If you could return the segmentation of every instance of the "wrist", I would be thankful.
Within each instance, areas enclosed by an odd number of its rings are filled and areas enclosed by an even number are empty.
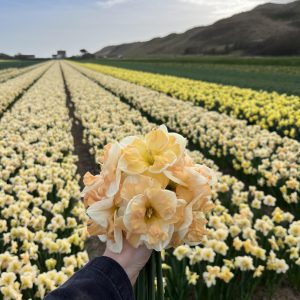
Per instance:
[[[137,270],[129,265],[127,262],[128,260],[121,255],[116,253],[114,253],[108,250],[106,250],[103,255],[104,256],[106,256],[112,259],[118,263],[123,269],[127,275],[130,281],[132,286],[134,286],[135,283],[139,274],[139,270]]]

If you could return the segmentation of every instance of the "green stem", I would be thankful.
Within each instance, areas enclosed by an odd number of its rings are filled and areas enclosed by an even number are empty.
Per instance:
[[[161,253],[156,251],[154,253],[156,265],[157,284],[157,290],[158,300],[164,300],[164,294],[163,279],[162,266],[161,257]]]
[[[142,299],[142,296],[144,292],[143,279],[143,270],[142,270],[139,275],[138,280],[138,299]]]
[[[154,284],[155,274],[155,258],[154,253],[152,253],[150,258],[150,262],[148,275],[149,275],[148,279],[149,289],[149,300],[155,300],[155,288]],[[138,300],[140,300],[139,298]]]

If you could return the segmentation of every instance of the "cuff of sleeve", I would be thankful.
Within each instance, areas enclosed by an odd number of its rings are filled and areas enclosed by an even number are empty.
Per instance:
[[[120,264],[116,262],[116,261],[109,257],[103,256],[95,258],[92,262],[91,262],[94,268],[96,268],[99,270],[109,278],[115,287],[119,292],[121,299],[127,300],[131,300],[134,299],[133,291],[131,283],[127,274]]]

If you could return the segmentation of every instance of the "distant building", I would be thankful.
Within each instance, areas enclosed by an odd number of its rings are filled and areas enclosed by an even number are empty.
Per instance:
[[[14,56],[14,58],[19,59],[35,59],[35,55],[28,55],[20,54],[21,53],[17,54]]]
[[[58,50],[60,51],[57,51],[57,59],[65,59],[66,57],[66,51],[62,50]]]
[[[53,55],[52,56],[53,59],[57,59],[57,55],[55,54]]]

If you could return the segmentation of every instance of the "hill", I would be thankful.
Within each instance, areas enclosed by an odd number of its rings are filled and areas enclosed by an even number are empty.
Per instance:
[[[295,55],[300,54],[300,0],[286,4],[279,4],[269,3],[258,6],[250,11],[237,14],[229,18],[223,19],[211,25],[207,26],[197,27],[180,34],[171,34],[165,37],[157,38],[144,42],[137,42],[105,47],[101,50],[95,53],[96,57],[135,57],[158,56],[189,55],[214,54],[258,55]]]
[[[12,57],[6,54],[2,53],[0,53],[0,59],[11,59]]]

